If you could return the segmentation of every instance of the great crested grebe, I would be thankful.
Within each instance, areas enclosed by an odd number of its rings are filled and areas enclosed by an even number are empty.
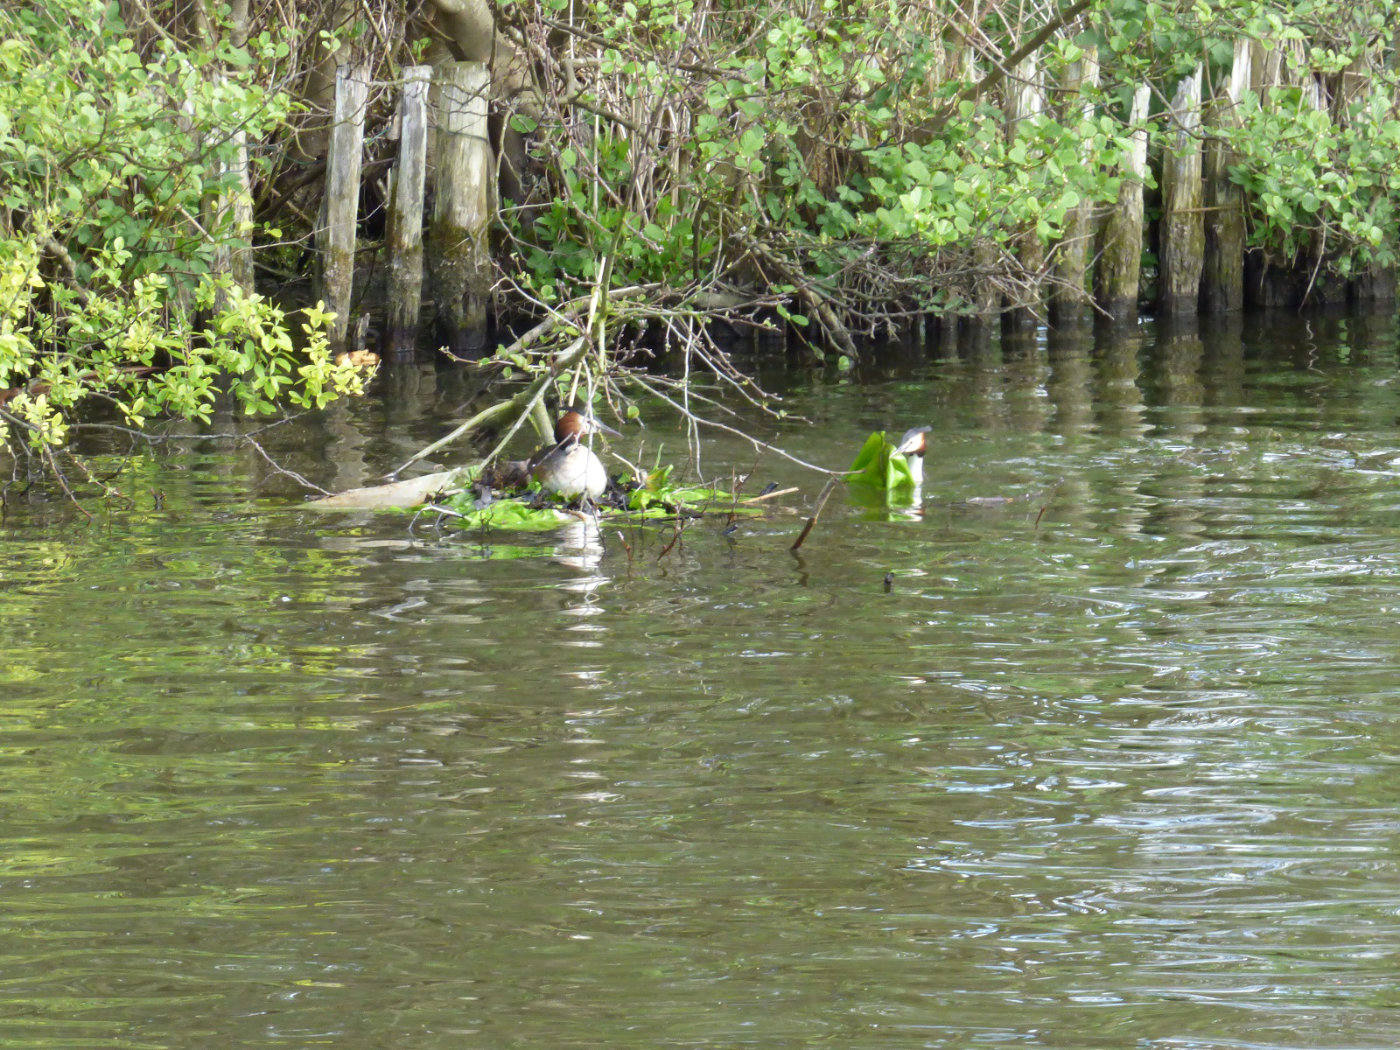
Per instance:
[[[931,426],[920,426],[907,430],[894,450],[905,457],[916,489],[922,486],[924,475],[924,455],[927,448],[926,434],[931,430]]]
[[[554,430],[555,444],[540,449],[528,460],[528,470],[546,491],[567,499],[583,498],[595,502],[606,490],[608,478],[604,465],[595,453],[581,442],[584,437],[601,431],[616,435],[616,431],[599,422],[588,410],[569,409],[559,417]]]

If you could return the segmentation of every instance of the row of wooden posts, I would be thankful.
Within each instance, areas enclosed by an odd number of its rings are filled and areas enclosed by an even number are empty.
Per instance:
[[[1345,283],[1318,277],[1317,259],[1298,259],[1298,265],[1273,267],[1247,245],[1246,192],[1228,176],[1235,159],[1226,140],[1210,131],[1235,126],[1246,91],[1254,90],[1268,102],[1275,87],[1300,87],[1303,104],[1316,111],[1328,111],[1320,80],[1310,73],[1290,84],[1286,51],[1241,38],[1235,45],[1231,68],[1211,98],[1203,98],[1204,69],[1200,66],[1178,83],[1162,114],[1167,132],[1158,172],[1161,212],[1157,228],[1156,313],[1160,316],[1233,313],[1247,307],[1299,306],[1302,302],[1381,301],[1396,297],[1395,270],[1376,269]],[[1058,278],[1047,293],[1050,319],[1085,317],[1093,306],[1113,320],[1134,320],[1143,297],[1144,189],[1148,174],[1148,121],[1153,89],[1144,83],[1134,91],[1127,116],[1131,140],[1116,205],[1103,210],[1090,203],[1081,204],[1067,220],[1065,236],[1048,268]],[[1043,113],[1046,99],[1032,58],[1016,69],[1019,89],[1008,94],[1008,126]],[[1067,93],[1084,98],[1098,87],[1099,69],[1091,50],[1073,68]],[[1032,271],[1040,261],[1040,244],[1022,246],[1021,261]],[[1364,78],[1357,74],[1342,90],[1364,87]],[[980,302],[976,314],[994,311],[995,302]],[[1093,102],[1084,100],[1085,116],[1093,116]]]
[[[489,71],[482,62],[457,62],[436,66],[416,66],[405,69],[398,113],[398,157],[391,177],[386,226],[387,268],[383,345],[397,355],[411,354],[417,343],[426,271],[440,339],[450,351],[463,357],[479,353],[485,345],[491,272],[489,235],[494,206],[494,166],[488,128]],[[333,120],[327,156],[324,208],[316,242],[320,257],[319,293],[336,316],[332,340],[344,346],[356,297],[356,252],[365,115],[369,81],[367,68],[342,66],[336,77]],[[425,225],[424,194],[430,144],[434,162],[434,208]]]
[[[454,353],[469,355],[484,348],[491,277],[489,233],[495,204],[494,164],[487,122],[489,72],[481,62],[457,62],[405,70],[399,107],[398,150],[388,201],[386,310],[383,344],[398,354],[411,352],[417,341],[425,271],[436,311],[438,340]],[[1294,305],[1309,282],[1294,271],[1247,265],[1245,192],[1227,177],[1232,160],[1227,144],[1208,130],[1230,124],[1247,89],[1264,93],[1287,78],[1283,54],[1242,38],[1235,49],[1232,69],[1211,99],[1203,101],[1203,70],[1199,67],[1179,83],[1165,111],[1169,145],[1161,154],[1156,311],[1160,314],[1229,313],[1250,306]],[[1142,295],[1142,258],[1151,88],[1144,84],[1135,90],[1126,116],[1131,138],[1117,204],[1106,208],[1083,202],[1067,219],[1065,237],[1049,256],[1032,235],[1019,246],[1026,270],[1053,273],[1046,304],[1052,322],[1087,316],[1093,309],[1118,320],[1135,318]],[[337,76],[323,218],[316,240],[321,259],[320,294],[337,316],[335,338],[345,341],[355,298],[355,257],[368,74],[364,68],[342,67]],[[1020,64],[1006,103],[1009,129],[1046,111],[1046,94],[1033,57]],[[1352,281],[1349,289],[1323,284],[1313,298],[1391,299],[1396,277],[1391,270]],[[1091,117],[1100,73],[1093,52],[1086,52],[1064,86]],[[432,214],[424,221],[424,188],[430,147],[433,151],[435,193]],[[1002,308],[990,288],[971,305],[973,314],[990,316]],[[1303,83],[1305,101],[1319,110],[1327,106],[1314,77]]]

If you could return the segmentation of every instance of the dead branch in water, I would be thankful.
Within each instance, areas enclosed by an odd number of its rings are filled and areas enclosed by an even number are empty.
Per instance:
[[[813,514],[809,518],[795,541],[789,549],[794,552],[799,550],[816,524],[827,500],[839,479],[833,475],[828,481],[818,498]]]

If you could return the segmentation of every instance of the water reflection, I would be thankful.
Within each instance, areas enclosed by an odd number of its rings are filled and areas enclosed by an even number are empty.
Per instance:
[[[551,560],[576,571],[576,576],[561,583],[560,588],[579,596],[581,601],[567,610],[576,615],[592,615],[601,610],[597,605],[599,589],[607,584],[609,578],[600,571],[605,551],[599,520],[595,514],[584,514],[552,533],[557,545]]]
[[[1047,353],[1049,374],[1046,383],[1046,394],[1052,407],[1055,432],[1067,438],[1082,434],[1094,427],[1092,386],[1092,338],[1083,327],[1067,329],[1051,329],[1048,334]]]

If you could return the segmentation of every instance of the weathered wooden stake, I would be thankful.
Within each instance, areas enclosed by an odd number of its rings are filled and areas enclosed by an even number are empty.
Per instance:
[[[394,170],[388,217],[388,243],[387,316],[383,339],[384,352],[398,359],[411,358],[416,347],[423,281],[423,203],[428,135],[427,105],[429,84],[432,71],[431,66],[414,66],[406,69],[399,111],[400,136],[398,161]]]
[[[1244,190],[1229,179],[1229,168],[1235,156],[1223,138],[1211,137],[1205,143],[1203,161],[1206,212],[1205,219],[1205,254],[1202,278],[1201,304],[1205,312],[1215,314],[1236,312],[1244,307],[1244,259],[1246,242]],[[1211,123],[1218,128],[1236,128],[1240,121],[1239,108],[1248,89],[1253,60],[1253,41],[1242,37],[1235,45],[1232,71],[1211,109]]]
[[[333,343],[344,346],[348,330],[352,298],[364,123],[369,71],[364,65],[338,67],[336,76],[333,123],[328,146],[325,200],[322,223],[317,232],[317,245],[321,253],[321,298],[336,315],[331,334]]]
[[[1058,282],[1051,290],[1050,317],[1052,324],[1067,325],[1086,319],[1091,309],[1091,298],[1086,281],[1093,236],[1093,208],[1090,202],[1082,201],[1066,215],[1063,239],[1058,249],[1055,271]],[[1083,119],[1087,121],[1094,117],[1094,104],[1092,96],[1098,85],[1099,69],[1096,49],[1090,48],[1072,65],[1066,85],[1073,97],[1070,106],[1080,105]],[[1080,154],[1087,166],[1092,160],[1091,147],[1087,143]]]
[[[1245,257],[1245,293],[1247,306],[1268,308],[1284,306],[1298,301],[1295,272],[1270,264],[1262,251],[1250,250]],[[1263,108],[1277,107],[1291,102],[1281,90],[1295,83],[1289,44],[1280,45],[1266,40],[1256,49],[1252,77]]]
[[[233,280],[246,290],[252,291],[254,287],[254,270],[251,246],[254,224],[249,155],[246,130],[241,128],[234,134],[235,155],[228,169],[234,177],[235,187],[230,196],[229,205],[235,231],[240,239],[249,242],[248,246],[233,249],[230,260],[230,272]]]
[[[491,181],[493,167],[487,125],[488,69],[481,62],[452,62],[438,68],[438,92],[434,118],[439,132],[435,204],[428,235],[428,270],[441,333],[449,352],[460,357],[478,357],[485,346],[488,296],[491,282],[489,227],[493,199]]]
[[[992,276],[1000,269],[1000,254],[995,242],[981,237],[973,243],[972,262],[975,274],[972,285],[971,315],[963,315],[962,320],[967,323],[984,323],[991,319],[999,312],[1001,295],[998,285]]]
[[[227,275],[242,288],[252,291],[253,285],[252,255],[248,249],[231,247],[224,238],[232,236],[251,241],[253,222],[250,175],[246,131],[240,128],[232,133],[229,143],[232,147],[232,156],[218,161],[218,174],[225,179],[225,188],[211,201],[207,201],[201,208],[202,217],[216,239],[210,265],[215,275]],[[192,104],[187,101],[177,119],[187,128],[192,127]]]
[[[998,271],[1000,260],[999,250],[995,242],[984,237],[974,238],[971,262],[974,276],[969,283],[969,303],[965,303],[965,311],[957,314],[957,328],[962,329],[983,324],[999,311],[1001,298],[998,283],[990,276]],[[949,69],[959,73],[964,83],[973,84],[978,82],[981,75],[977,65],[976,52],[965,40],[956,44],[950,57]]]
[[[1123,177],[1116,206],[1110,213],[1105,224],[1102,249],[1096,276],[1096,295],[1100,308],[1116,321],[1127,321],[1136,318],[1141,265],[1143,206],[1143,184],[1147,174],[1148,130],[1146,124],[1150,99],[1150,86],[1143,84],[1135,90],[1128,117],[1128,125],[1131,129],[1131,144],[1123,165]]]
[[[1159,310],[1166,315],[1194,314],[1198,307],[1204,251],[1202,156],[1200,140],[1202,67],[1181,81],[1170,105],[1168,148],[1163,158],[1162,171],[1163,213],[1160,230],[1160,277]]]
[[[1033,123],[1043,115],[1045,107],[1045,97],[1036,60],[1033,54],[1020,62],[1013,72],[1013,79],[1007,83],[1006,111],[1008,141],[1014,144],[1019,132],[1025,125]],[[1039,304],[1041,283],[1040,274],[1045,262],[1045,247],[1037,231],[1033,229],[1018,237],[1016,249],[1017,258],[1032,290],[1032,301],[1015,307],[1004,318],[1013,325],[1029,325],[1036,321],[1036,308]]]

